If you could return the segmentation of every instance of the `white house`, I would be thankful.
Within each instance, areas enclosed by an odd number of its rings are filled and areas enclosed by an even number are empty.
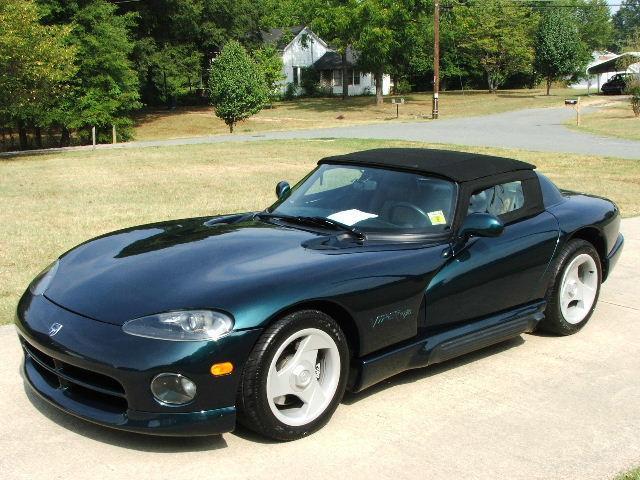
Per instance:
[[[282,83],[281,91],[285,92],[288,84],[300,85],[304,67],[311,67],[320,72],[321,83],[331,89],[334,94],[341,95],[343,90],[343,66],[341,56],[308,27],[300,26],[281,29],[272,29],[261,33],[262,41],[267,44],[276,46],[281,51],[284,68],[283,74],[286,78]],[[348,91],[349,95],[375,94],[375,79],[371,73],[360,72],[356,67],[357,53],[348,48],[346,57],[347,73]],[[389,94],[391,85],[390,76],[386,73],[383,77],[383,95]]]

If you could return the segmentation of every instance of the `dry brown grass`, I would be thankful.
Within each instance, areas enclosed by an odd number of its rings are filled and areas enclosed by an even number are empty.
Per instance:
[[[161,220],[261,209],[275,201],[274,187],[278,180],[285,179],[295,182],[311,169],[319,158],[327,155],[383,146],[426,146],[420,143],[367,140],[309,140],[305,141],[237,143],[156,148],[88,151],[27,157],[0,161],[0,288],[0,323],[10,323],[18,297],[38,271],[66,250],[91,237],[123,227]],[[535,163],[562,187],[605,195],[618,202],[626,216],[640,214],[640,162],[635,161],[572,155],[499,150],[492,148],[470,148],[448,147],[453,149],[505,155]]]
[[[339,98],[305,99],[275,103],[274,108],[263,110],[258,114],[239,124],[235,129],[236,133],[328,127],[352,124],[425,120],[431,117],[432,102],[430,93],[413,93],[404,96],[407,102],[400,106],[400,118],[396,120],[396,108],[387,97],[383,106],[375,106],[375,97],[352,97],[344,101]],[[565,97],[583,95],[583,91],[567,89],[552,90],[552,96],[545,96],[543,89],[527,90],[507,90],[492,94],[484,91],[446,92],[441,93],[440,108],[441,118],[482,115],[526,108],[557,106],[562,106]],[[151,111],[137,116],[135,135],[136,140],[151,140],[223,134],[228,133],[228,127],[214,115],[211,107],[191,107],[168,111],[164,109]],[[582,103],[598,101],[597,97],[585,97]]]
[[[631,107],[629,99],[626,97],[615,97],[607,101],[607,106],[598,110],[599,111],[581,116],[581,126],[576,126],[574,121],[567,123],[571,128],[580,131],[606,136],[635,140],[640,140],[640,117],[635,117]]]

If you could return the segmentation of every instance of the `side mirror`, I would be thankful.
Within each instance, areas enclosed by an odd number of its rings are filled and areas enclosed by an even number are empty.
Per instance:
[[[276,194],[278,199],[282,199],[289,195],[288,194],[291,190],[291,188],[288,182],[284,181],[280,181],[276,186]]]
[[[504,225],[501,220],[494,216],[486,213],[472,213],[465,218],[459,232],[459,237],[465,240],[471,237],[496,237],[502,234],[504,229]]]

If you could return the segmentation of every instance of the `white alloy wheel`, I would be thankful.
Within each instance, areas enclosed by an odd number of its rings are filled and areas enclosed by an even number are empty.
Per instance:
[[[281,422],[289,426],[300,426],[308,424],[317,418],[325,411],[332,401],[340,380],[341,367],[339,350],[333,338],[324,331],[314,328],[307,328],[294,333],[282,343],[276,352],[269,367],[266,384],[267,400],[272,413]]]
[[[583,253],[576,256],[567,266],[564,271],[559,294],[560,305],[562,314],[567,323],[574,325],[578,324],[584,320],[590,312],[596,298],[598,287],[598,270],[593,256]]]

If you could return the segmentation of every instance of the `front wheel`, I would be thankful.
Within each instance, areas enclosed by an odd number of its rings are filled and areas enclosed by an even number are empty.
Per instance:
[[[312,310],[305,310],[288,315],[267,328],[252,351],[244,369],[238,394],[238,418],[241,424],[267,437],[285,441],[301,438],[321,428],[329,419],[339,404],[345,389],[348,371],[349,353],[345,336],[336,322],[324,313]]]
[[[580,239],[574,239],[567,244],[558,257],[553,266],[554,282],[547,294],[547,307],[545,311],[545,317],[539,326],[542,330],[561,335],[569,335],[577,332],[586,324],[594,311],[598,300],[602,276],[601,265],[599,255],[591,243]]]

